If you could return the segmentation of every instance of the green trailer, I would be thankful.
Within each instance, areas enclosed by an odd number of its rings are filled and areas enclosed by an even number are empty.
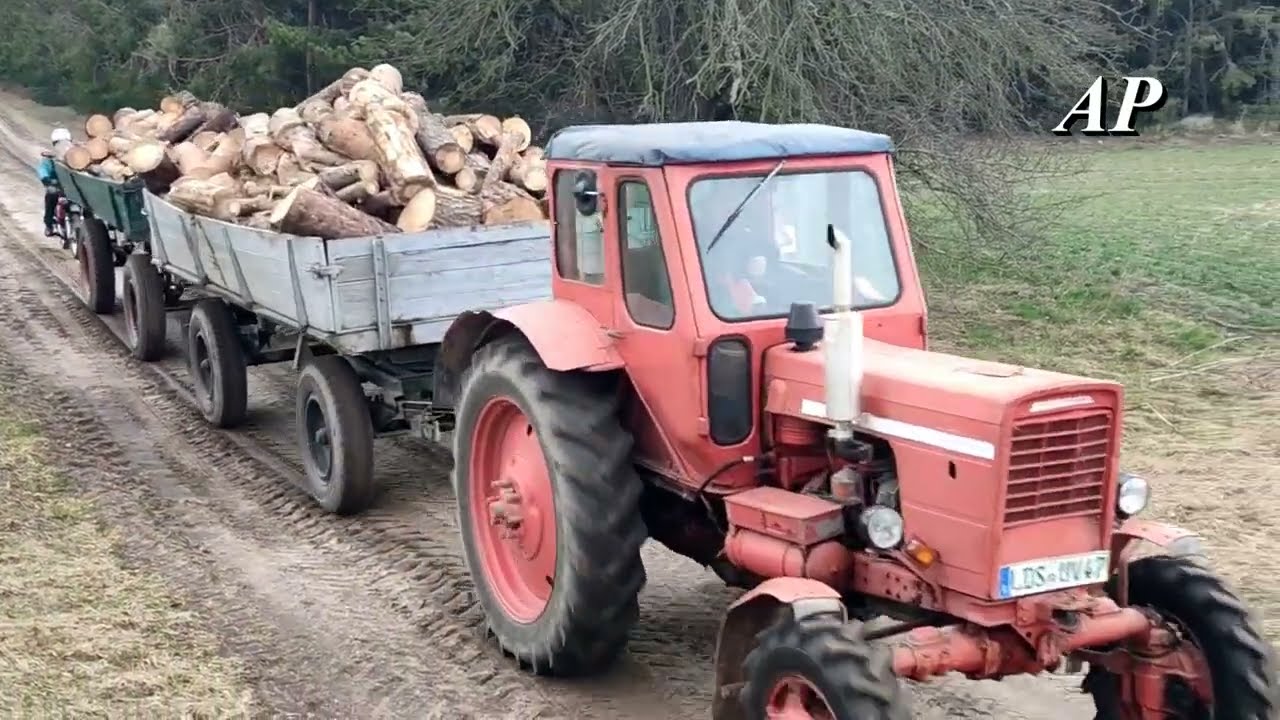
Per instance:
[[[128,258],[136,249],[150,253],[150,227],[145,208],[143,182],[136,178],[118,181],[71,169],[61,162],[55,162],[55,171],[63,193],[78,211],[73,213],[72,225],[73,247],[80,266],[81,280],[88,305],[97,313],[106,314],[114,310],[116,294],[115,268],[124,266]]]

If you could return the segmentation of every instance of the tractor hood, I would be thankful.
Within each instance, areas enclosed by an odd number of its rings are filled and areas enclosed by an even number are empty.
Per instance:
[[[1120,407],[1121,385],[1054,372],[890,345],[867,338],[864,343],[864,376],[861,391],[862,409],[874,433],[876,424],[914,424],[940,433],[997,440],[999,428],[1009,416],[1099,406]],[[789,343],[766,350],[764,366],[767,411],[779,414],[825,419],[824,356],[821,346],[807,352],[796,352]]]

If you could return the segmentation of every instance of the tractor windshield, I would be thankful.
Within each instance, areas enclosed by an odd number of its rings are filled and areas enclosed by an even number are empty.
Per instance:
[[[833,304],[832,250],[826,242],[828,223],[853,240],[855,300],[860,308],[891,305],[899,296],[899,283],[877,184],[871,175],[859,170],[786,173],[785,169],[760,187],[710,250],[706,248],[718,230],[765,174],[702,178],[694,182],[689,189],[689,205],[711,308],[721,319],[735,321],[786,315],[792,302],[812,302],[821,310]]]

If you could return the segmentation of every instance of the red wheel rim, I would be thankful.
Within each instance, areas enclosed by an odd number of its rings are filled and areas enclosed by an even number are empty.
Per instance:
[[[800,676],[787,674],[781,677],[776,681],[769,694],[766,709],[766,717],[772,720],[834,720],[834,714],[823,695],[812,682]]]
[[[492,593],[510,618],[521,623],[531,623],[539,617],[547,606],[553,588],[556,560],[556,532],[552,485],[548,467],[536,434],[524,412],[511,399],[492,398],[480,411],[475,428],[468,474],[471,522],[485,576]]]

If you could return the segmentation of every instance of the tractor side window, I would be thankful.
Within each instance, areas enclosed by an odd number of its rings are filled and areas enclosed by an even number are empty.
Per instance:
[[[575,201],[575,179],[580,170],[559,170],[555,176],[555,206],[556,210],[555,243],[558,270],[562,278],[597,285],[604,284],[603,227],[599,206],[590,216],[580,212]]]
[[[671,286],[648,186],[641,181],[625,181],[619,185],[620,207],[622,211],[619,215],[622,263],[623,289],[628,312],[637,324],[660,329],[670,329],[674,322],[674,309]]]

